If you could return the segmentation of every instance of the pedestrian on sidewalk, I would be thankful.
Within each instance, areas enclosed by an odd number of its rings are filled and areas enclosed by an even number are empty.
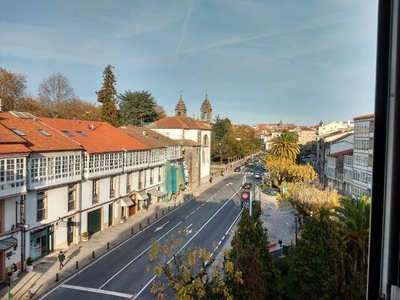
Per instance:
[[[59,268],[60,271],[64,265],[63,263],[65,259],[65,256],[63,252],[61,250],[58,256],[58,259],[60,263]]]

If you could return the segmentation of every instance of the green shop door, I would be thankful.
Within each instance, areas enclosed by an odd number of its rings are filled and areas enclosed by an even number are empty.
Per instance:
[[[89,236],[90,236],[99,231],[101,231],[101,209],[99,209],[88,213],[88,230]]]

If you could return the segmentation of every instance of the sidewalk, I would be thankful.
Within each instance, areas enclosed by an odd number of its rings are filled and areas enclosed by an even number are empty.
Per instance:
[[[93,235],[88,241],[77,244],[72,244],[67,250],[63,251],[66,257],[63,270],[59,270],[59,263],[57,260],[58,252],[55,252],[34,263],[33,272],[28,273],[24,272],[20,273],[17,280],[11,283],[11,288],[12,300],[29,299],[37,299],[49,289],[90,264],[122,242],[162,217],[174,209],[174,202],[159,202],[150,205],[146,212],[140,212],[133,216],[127,219],[126,223],[118,223],[108,228]],[[195,197],[221,180],[224,177],[216,176],[212,184],[207,181],[192,191],[192,196]],[[0,296],[2,300],[8,300],[8,288],[7,283],[0,283]],[[225,177],[229,176],[233,172],[227,169]],[[176,207],[184,202],[177,200]],[[109,249],[107,249],[107,243],[109,243]],[[59,281],[56,280],[57,273]],[[75,267],[78,262],[78,268]]]

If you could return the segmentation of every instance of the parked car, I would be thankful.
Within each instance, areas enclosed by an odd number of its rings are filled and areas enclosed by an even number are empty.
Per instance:
[[[276,196],[278,192],[277,189],[270,187],[268,187],[262,191],[268,195],[272,196]]]
[[[245,182],[242,187],[244,189],[251,189],[252,185],[252,183],[250,182]]]
[[[243,169],[241,168],[243,167],[239,166],[235,168],[234,171],[235,172],[239,172]]]

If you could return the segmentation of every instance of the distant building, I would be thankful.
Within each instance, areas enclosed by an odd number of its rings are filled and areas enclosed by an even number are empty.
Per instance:
[[[354,124],[352,121],[348,121],[346,122],[342,121],[338,122],[334,121],[326,124],[322,124],[318,126],[318,133],[317,131],[318,136],[321,136],[335,132],[342,131],[346,131],[350,130],[354,128]]]

